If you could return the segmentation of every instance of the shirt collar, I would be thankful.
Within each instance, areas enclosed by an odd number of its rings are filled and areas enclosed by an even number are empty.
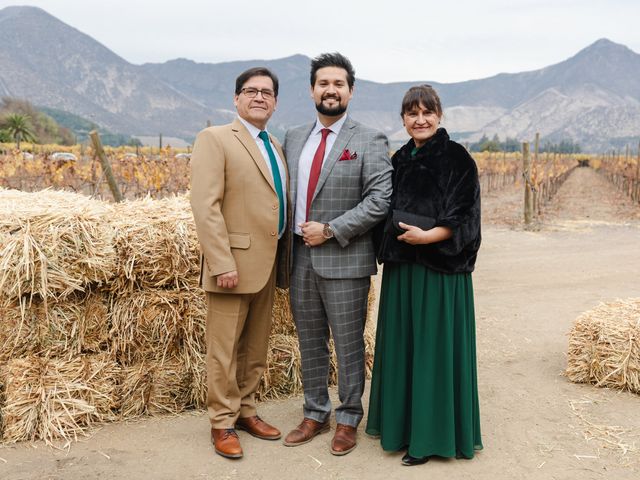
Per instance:
[[[329,127],[328,127],[332,132],[338,135],[347,118],[347,115],[343,115],[341,118]],[[311,135],[315,135],[319,133],[323,128],[327,128],[323,126],[319,119],[316,120],[314,127],[312,130]]]
[[[262,131],[241,117],[238,116],[238,118],[242,124],[246,127],[252,137],[252,138],[257,139],[259,134]]]

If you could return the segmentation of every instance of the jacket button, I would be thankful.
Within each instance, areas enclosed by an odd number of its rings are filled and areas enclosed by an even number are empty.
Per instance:
[[[278,209],[278,205],[273,205],[272,208],[274,210]]]
[[[271,234],[271,236],[275,236],[276,234],[277,233],[272,231]]]

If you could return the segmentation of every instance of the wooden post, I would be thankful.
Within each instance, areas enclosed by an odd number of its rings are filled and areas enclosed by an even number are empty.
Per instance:
[[[534,156],[532,164],[536,170],[536,184],[534,189],[533,186],[533,179],[532,182],[532,191],[531,189],[533,208],[533,214],[537,217],[539,213],[538,187],[540,183],[538,178],[539,174],[539,150],[540,136],[539,132],[536,132],[535,139]]]
[[[162,133],[160,133],[159,136],[159,152],[160,154],[163,147],[163,142]]]
[[[524,141],[522,145],[523,155],[523,167],[524,189],[524,219],[525,225],[529,225],[531,223],[533,214],[533,198],[531,189],[530,170],[529,143]]]
[[[106,156],[97,130],[92,130],[89,134],[91,138],[95,154],[99,158],[104,173],[115,201],[120,202],[124,199],[116,182],[109,162]]]
[[[635,182],[635,196],[634,200],[637,202],[640,202],[640,143],[639,141],[638,147],[636,163]]]

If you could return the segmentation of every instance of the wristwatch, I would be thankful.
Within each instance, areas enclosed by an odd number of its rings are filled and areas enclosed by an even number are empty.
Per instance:
[[[322,233],[323,237],[326,239],[330,239],[334,237],[334,233],[329,223],[324,223],[324,227]]]

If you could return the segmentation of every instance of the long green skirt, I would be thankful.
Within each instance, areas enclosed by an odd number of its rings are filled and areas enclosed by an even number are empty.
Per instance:
[[[478,402],[473,289],[471,274],[443,274],[416,264],[385,264],[383,274],[368,417],[366,431],[369,435],[379,435],[383,449],[389,451],[407,450],[414,457],[432,456],[473,458],[475,450],[482,449]]]

